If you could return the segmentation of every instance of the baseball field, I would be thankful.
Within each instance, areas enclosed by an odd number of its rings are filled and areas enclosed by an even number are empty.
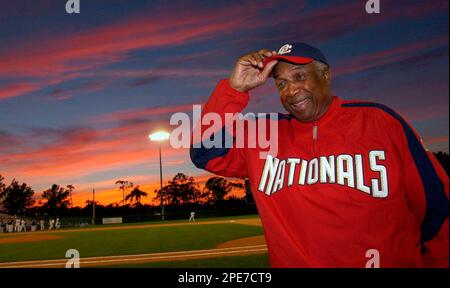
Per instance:
[[[189,268],[193,267],[242,268],[258,268],[269,267],[267,251],[260,220],[257,215],[246,216],[199,219],[194,223],[189,223],[185,220],[130,224],[100,225],[83,228],[65,229],[59,230],[0,234],[0,268],[53,268],[64,267],[71,256],[66,256],[67,250],[74,249],[79,253],[80,267],[166,267]]]

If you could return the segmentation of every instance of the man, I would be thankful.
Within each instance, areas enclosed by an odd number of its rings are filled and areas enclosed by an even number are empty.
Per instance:
[[[49,230],[53,230],[55,227],[55,220],[52,218],[50,218],[49,223]]]
[[[21,219],[20,225],[19,232],[26,232],[26,223],[25,219]]]
[[[20,231],[21,220],[20,218],[15,218],[14,232],[20,232],[19,229]]]
[[[55,227],[58,231],[61,227],[60,219],[58,217],[56,220],[56,221]]]
[[[193,210],[190,214],[189,222],[195,222],[195,213]]]
[[[14,223],[13,219],[10,218],[7,223],[7,231],[8,233],[12,233],[14,229]]]
[[[331,93],[331,72],[328,61],[319,49],[304,43],[289,43],[277,52],[264,49],[241,57],[236,63],[229,79],[221,80],[202,111],[202,116],[211,112],[218,113],[222,119],[225,113],[240,113],[249,102],[249,91],[264,84],[270,76],[274,77],[282,105],[289,114],[280,114],[277,120],[269,119],[265,121],[278,121],[277,154],[260,159],[259,152],[264,148],[236,147],[195,148],[195,141],[191,149],[191,159],[197,167],[223,176],[248,177],[263,225],[272,267],[448,267],[448,177],[432,154],[425,150],[417,134],[405,120],[388,107],[374,103],[342,100]],[[213,135],[206,134],[200,139],[213,139],[228,133],[236,137],[234,130],[236,123],[229,123]],[[194,135],[209,125],[197,125]]]

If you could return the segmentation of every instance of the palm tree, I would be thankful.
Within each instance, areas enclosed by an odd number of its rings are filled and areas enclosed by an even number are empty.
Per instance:
[[[130,181],[122,180],[118,180],[114,183],[116,184],[120,184],[119,190],[121,190],[123,195],[123,206],[125,206],[125,201],[127,200],[125,196],[125,191],[128,189],[133,187],[135,185]],[[127,196],[128,198],[128,195]]]
[[[139,185],[138,185],[126,196],[125,200],[129,200],[133,203],[134,201],[136,208],[137,206],[137,215],[139,215],[139,211],[140,201],[142,197],[147,197],[148,195],[148,193],[143,191],[139,189]]]
[[[70,208],[73,208],[73,206],[72,192],[75,188],[74,186],[70,184],[70,185],[65,186],[69,189],[68,190],[70,199]]]

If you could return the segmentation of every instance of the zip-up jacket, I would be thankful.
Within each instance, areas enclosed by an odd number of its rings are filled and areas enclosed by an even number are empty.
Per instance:
[[[261,153],[269,150],[258,145],[254,147],[211,147],[197,142],[201,139],[218,139],[224,143],[232,141],[235,145],[238,140],[237,129],[225,125],[226,113],[241,113],[249,102],[249,93],[242,93],[233,89],[226,80],[221,80],[202,111],[202,117],[211,112],[218,113],[224,125],[197,125],[195,130],[201,138],[193,136],[190,154],[193,162],[197,167],[222,176],[248,177],[262,223],[272,267],[448,267],[449,247],[448,213],[449,209],[449,178],[432,153],[425,149],[417,133],[398,113],[383,105],[369,102],[347,101],[335,97],[326,113],[315,122],[303,123],[289,115],[278,114],[278,119],[266,117],[266,129],[275,124],[278,128],[278,136],[274,142],[276,153],[270,152],[261,158]],[[258,129],[252,129],[247,124],[244,135],[246,142],[258,136]]]

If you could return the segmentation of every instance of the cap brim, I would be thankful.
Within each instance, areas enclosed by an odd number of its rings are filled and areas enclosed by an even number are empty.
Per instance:
[[[296,64],[300,64],[300,65],[304,64],[308,64],[314,61],[314,59],[312,58],[296,56],[287,56],[277,55],[264,59],[263,61],[263,65],[265,66],[270,62],[274,60],[282,60]]]

